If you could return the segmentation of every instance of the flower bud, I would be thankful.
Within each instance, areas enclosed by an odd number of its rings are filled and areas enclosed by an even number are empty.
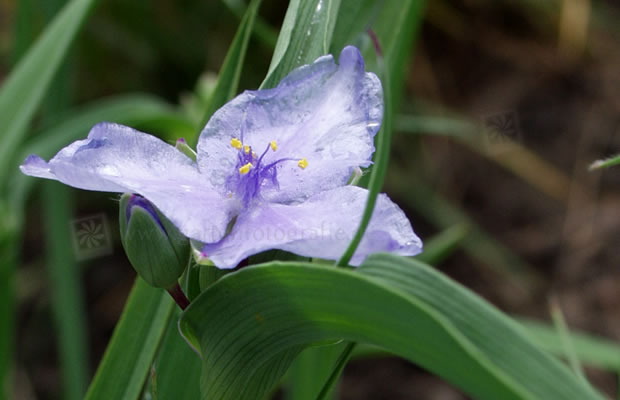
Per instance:
[[[121,197],[119,219],[122,244],[132,265],[140,277],[152,286],[166,289],[175,285],[187,266],[190,255],[189,240],[165,217],[146,199],[136,194],[125,194]]]

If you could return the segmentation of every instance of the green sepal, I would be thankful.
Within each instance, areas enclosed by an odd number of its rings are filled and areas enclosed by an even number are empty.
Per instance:
[[[168,288],[176,284],[187,266],[190,254],[189,241],[186,237],[182,235],[176,227],[154,207],[153,208],[161,222],[161,226],[153,217],[149,211],[138,205],[133,206],[127,221],[127,211],[132,194],[125,194],[121,197],[119,215],[121,240],[129,260],[139,276],[152,286],[160,288]]]
[[[193,161],[196,161],[197,157],[197,153],[190,147],[184,139],[180,138],[179,140],[178,138],[175,144],[175,148],[180,151]]]

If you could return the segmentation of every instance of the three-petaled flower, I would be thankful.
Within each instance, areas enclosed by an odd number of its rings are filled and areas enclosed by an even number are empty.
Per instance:
[[[188,237],[204,243],[203,252],[219,268],[232,268],[248,256],[270,249],[279,249],[310,257],[336,259],[341,256],[358,227],[368,194],[367,190],[347,184],[354,170],[369,166],[374,149],[373,139],[380,126],[383,112],[382,86],[375,74],[365,72],[363,58],[355,47],[345,47],[336,65],[332,56],[322,56],[312,64],[295,69],[274,89],[243,92],[214,114],[200,135],[196,162],[156,137],[117,124],[101,123],[93,127],[86,139],[75,142],[64,148],[48,162],[35,155],[29,156],[20,168],[25,174],[57,180],[72,186],[88,190],[138,193],[148,199]],[[419,254],[422,245],[404,214],[386,195],[381,194],[366,232],[350,263],[357,266],[369,253],[385,251],[406,255]]]

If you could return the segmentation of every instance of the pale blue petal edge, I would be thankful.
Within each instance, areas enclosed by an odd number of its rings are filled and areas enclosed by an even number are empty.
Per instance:
[[[55,180],[80,189],[109,192],[131,192],[140,194],[149,200],[187,236],[197,240],[208,242],[217,241],[223,237],[228,223],[231,218],[230,200],[220,196],[199,172],[194,162],[172,146],[155,137],[121,125],[110,123],[99,123],[92,128],[87,139],[74,142],[62,149],[48,162],[35,155],[29,156],[20,167],[23,174]]]
[[[230,234],[218,243],[206,244],[203,249],[205,255],[220,268],[233,268],[242,260],[251,255],[270,249],[280,249],[303,256],[336,260],[343,254],[358,228],[369,191],[355,186],[345,186],[321,193],[300,204],[294,205],[271,204],[240,215]],[[351,265],[359,265],[368,255],[378,252],[388,252],[405,256],[414,256],[422,251],[422,244],[402,210],[385,195],[378,196],[376,207],[365,235],[351,261]]]

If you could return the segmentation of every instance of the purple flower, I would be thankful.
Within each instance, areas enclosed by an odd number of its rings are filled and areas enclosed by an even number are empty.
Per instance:
[[[363,58],[355,47],[347,47],[341,53],[338,66],[332,56],[323,56],[313,63],[294,70],[274,89],[244,92],[215,113],[200,135],[196,163],[174,147],[153,136],[117,124],[101,123],[93,127],[86,139],[75,142],[64,148],[48,162],[34,155],[28,157],[20,168],[24,174],[57,180],[72,186],[88,190],[138,193],[148,199],[188,237],[204,243],[203,251],[219,268],[231,268],[250,255],[270,249],[279,249],[310,257],[336,259],[341,256],[358,227],[366,201],[367,190],[347,184],[355,168],[369,166],[374,149],[373,138],[380,126],[383,110],[381,83],[374,74],[365,72]],[[402,211],[385,195],[381,193],[366,233],[352,260],[352,264],[359,265],[369,253],[385,251],[412,256],[420,252],[422,245]]]

